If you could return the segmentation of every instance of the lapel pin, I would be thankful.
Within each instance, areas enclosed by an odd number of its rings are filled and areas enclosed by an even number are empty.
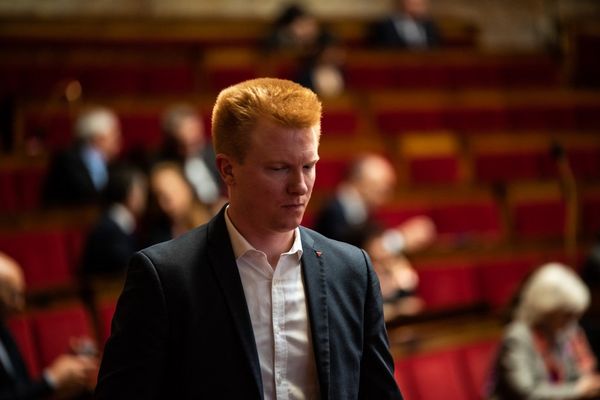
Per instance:
[[[324,254],[320,251],[315,251],[317,257],[321,257],[321,255]]]

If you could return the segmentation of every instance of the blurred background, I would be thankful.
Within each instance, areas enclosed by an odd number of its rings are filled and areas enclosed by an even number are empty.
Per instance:
[[[369,214],[381,229],[396,228],[416,217],[428,220],[429,232],[424,243],[401,255],[406,274],[386,271],[409,284],[397,283],[416,303],[406,310],[393,295],[386,303],[386,319],[399,382],[407,399],[479,399],[488,376],[487,372],[511,310],[511,301],[527,276],[544,262],[559,261],[580,272],[600,265],[600,2],[593,0],[375,0],[287,1],[277,0],[131,0],[73,1],[0,0],[0,250],[17,261],[25,276],[27,309],[6,320],[32,375],[39,374],[52,359],[69,349],[69,337],[91,337],[100,351],[106,339],[128,256],[140,247],[173,237],[207,220],[226,199],[218,179],[206,184],[212,168],[209,155],[203,168],[188,162],[210,146],[210,112],[219,90],[239,81],[264,75],[292,79],[318,92],[324,105],[318,177],[304,225],[315,228],[322,210],[336,192],[356,159],[370,153],[384,158],[393,167],[390,193]],[[65,183],[70,173],[59,168],[67,153],[96,147],[102,122],[92,122],[89,135],[81,118],[100,109],[118,132],[113,149],[102,154],[100,167],[88,151],[76,170],[90,169],[92,197],[80,197]],[[100,225],[106,215],[127,233],[121,242],[110,244]],[[186,133],[175,133],[182,115],[195,121]],[[593,309],[598,297],[598,268],[590,281]],[[122,257],[93,263],[119,246]],[[596,307],[588,337],[598,323]],[[130,195],[132,181],[139,183],[136,195]]]

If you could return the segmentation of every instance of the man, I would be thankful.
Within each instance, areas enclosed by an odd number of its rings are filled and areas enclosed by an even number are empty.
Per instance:
[[[401,399],[393,374],[393,361],[389,352],[382,311],[379,283],[366,254],[357,248],[330,240],[299,225],[310,197],[315,177],[320,129],[321,105],[313,92],[289,81],[265,78],[244,82],[226,89],[220,93],[213,111],[213,138],[219,171],[228,188],[229,205],[208,223],[176,239],[141,251],[132,258],[124,290],[118,304],[100,372],[96,395],[98,399],[215,399]]]
[[[24,293],[25,287],[23,275],[16,261],[0,252],[0,399],[36,399],[47,398],[54,394],[64,398],[80,394],[85,391],[89,381],[90,375],[97,367],[97,362],[93,357],[81,355],[72,355],[66,354],[59,357],[49,366],[45,369],[42,377],[36,380],[30,378],[27,368],[19,350],[10,332],[6,326],[6,320],[10,315],[23,309],[24,305]]]
[[[119,122],[115,114],[106,108],[93,108],[79,115],[75,125],[76,142],[73,147],[56,155],[51,164],[43,188],[43,203],[47,206],[97,205],[99,201],[99,195],[108,182],[108,164],[118,156],[121,146],[121,136]]]
[[[123,165],[111,169],[108,183],[103,193],[103,200],[105,204],[105,210],[86,238],[81,264],[82,272],[87,279],[96,276],[114,277],[123,275],[129,259],[141,247],[135,233],[137,222],[146,209],[147,187],[146,177],[143,172],[134,167]]]
[[[435,226],[430,218],[425,216],[414,217],[391,229],[383,230],[378,226],[373,217],[373,213],[387,202],[392,194],[396,183],[396,175],[390,162],[378,154],[367,154],[356,159],[349,169],[347,176],[339,186],[335,197],[328,202],[320,212],[315,223],[315,228],[319,233],[334,239],[347,242],[357,246],[364,247],[367,241],[372,238],[374,232],[384,231],[379,235],[383,246],[388,253],[397,254],[419,250],[432,242],[436,235]]]
[[[370,41],[372,45],[383,48],[409,49],[418,50],[434,48],[439,46],[440,42],[440,37],[437,26],[431,18],[429,14],[428,0],[395,0],[395,10],[389,15],[373,24],[370,33]]]

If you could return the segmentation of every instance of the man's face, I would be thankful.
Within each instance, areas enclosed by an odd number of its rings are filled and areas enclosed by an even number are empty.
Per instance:
[[[198,117],[189,115],[182,118],[178,125],[174,135],[179,146],[178,150],[182,156],[186,157],[196,155],[203,148],[205,143],[204,138],[204,131],[202,122]]]
[[[310,198],[315,178],[315,166],[318,159],[318,140],[319,126],[300,129],[282,127],[268,121],[260,120],[252,133],[246,156],[241,164],[229,156],[225,163],[230,165],[231,175],[224,176],[229,189],[232,218],[238,229],[258,235],[288,232],[296,228],[300,223]]]
[[[22,311],[25,303],[24,298],[24,293],[25,287],[22,275],[15,270],[5,270],[0,277],[0,318],[4,319],[14,313]]]
[[[103,154],[106,161],[111,161],[115,159],[119,154],[121,150],[121,132],[120,127],[117,122],[114,126],[102,135],[98,135],[94,140],[94,146]]]

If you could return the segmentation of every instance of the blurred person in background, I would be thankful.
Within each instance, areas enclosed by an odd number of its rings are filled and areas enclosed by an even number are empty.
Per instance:
[[[119,121],[115,113],[106,108],[96,107],[83,112],[77,119],[74,128],[76,140],[72,148],[55,155],[50,165],[43,187],[43,205],[55,207],[85,205],[99,205],[100,194],[108,182],[108,166],[119,155],[121,148],[121,134]]]
[[[136,232],[138,221],[146,209],[147,189],[147,180],[142,171],[131,166],[122,165],[111,168],[108,183],[103,192],[104,210],[100,218],[88,235],[85,244],[81,264],[82,272],[85,278],[97,276],[120,276],[124,274],[129,259],[134,252],[140,249],[140,244]]]
[[[382,156],[375,154],[368,154],[359,157],[352,163],[345,178],[339,185],[335,195],[323,208],[318,214],[315,223],[315,229],[320,233],[333,239],[343,241],[358,246],[363,245],[370,233],[379,229],[379,224],[374,218],[373,214],[390,200],[396,184],[396,174],[391,164]],[[392,254],[409,253],[419,250],[432,243],[436,235],[436,229],[432,220],[424,215],[411,218],[394,228],[382,230],[381,239],[386,249]]]
[[[402,254],[392,252],[386,244],[385,231],[379,227],[371,227],[371,233],[367,233],[365,240],[361,245],[369,255],[373,264],[374,269],[377,274],[380,281],[381,288],[384,305],[384,318],[388,321],[398,317],[415,315],[422,311],[424,307],[424,302],[418,295],[417,290],[419,282],[419,278],[417,273],[407,258]]]
[[[590,290],[591,296],[591,303],[589,308],[582,318],[581,324],[585,331],[590,341],[591,346],[597,359],[600,357],[600,237],[597,237],[595,242],[592,246],[588,255],[581,269],[581,277]]]
[[[213,211],[218,210],[225,202],[223,195],[224,191],[224,185],[216,168],[214,149],[206,142],[204,125],[197,111],[190,104],[177,104],[169,108],[163,115],[162,127],[164,138],[163,148],[159,158],[163,161],[175,161],[181,164],[186,177],[193,187],[199,200],[203,203],[210,206]]]
[[[151,199],[151,208],[148,222],[144,229],[147,235],[145,242],[148,245],[166,241],[179,236],[183,233],[208,221],[212,214],[207,206],[199,200],[193,187],[186,177],[179,163],[166,161],[156,164],[152,169],[149,175]]]
[[[493,368],[489,391],[489,399],[592,399],[600,397],[600,376],[597,371],[597,362],[590,349],[585,335],[577,323],[589,304],[589,292],[585,285],[572,269],[559,263],[549,263],[541,267],[525,282],[516,307],[513,321],[506,329]]]
[[[322,25],[315,16],[309,13],[299,5],[295,4],[291,4],[284,9],[275,21],[271,30],[264,41],[263,45],[265,52],[289,52],[298,55],[307,55],[314,54],[323,44],[332,41],[332,34],[326,29]]]
[[[98,361],[95,356],[87,355],[65,354],[58,357],[52,364],[45,368],[41,377],[37,379],[32,379],[18,347],[6,325],[7,320],[10,316],[23,310],[25,303],[24,293],[25,285],[22,272],[15,260],[0,252],[0,399],[28,400],[48,398],[77,398],[92,389],[92,382],[98,366]]]
[[[428,0],[394,0],[394,11],[372,25],[368,34],[368,40],[374,47],[393,49],[426,49],[438,47],[440,43],[440,38],[437,26],[431,18],[429,14],[429,9]]]
[[[337,41],[332,39],[322,44],[311,54],[303,59],[300,63],[299,69],[296,78],[296,82],[312,90],[323,98],[339,96],[344,92],[345,88],[344,63],[345,65],[346,52],[342,45]]]

